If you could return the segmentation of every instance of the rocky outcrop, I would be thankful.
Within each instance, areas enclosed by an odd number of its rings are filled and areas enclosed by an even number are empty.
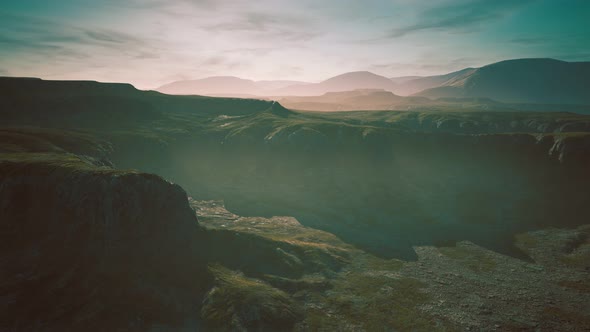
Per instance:
[[[145,330],[154,325],[179,327],[194,324],[199,316],[195,312],[209,283],[205,266],[198,247],[202,231],[182,189],[155,175],[115,170],[90,164],[74,157],[54,156],[53,160],[47,155],[34,157],[29,155],[24,161],[6,158],[0,162],[0,225],[1,229],[0,280],[0,330],[29,331],[98,330]]]

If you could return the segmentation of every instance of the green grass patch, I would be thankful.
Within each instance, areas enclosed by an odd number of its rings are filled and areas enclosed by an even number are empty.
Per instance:
[[[306,322],[311,330],[328,330],[355,329],[370,331],[394,330],[411,331],[421,330],[430,331],[439,329],[439,323],[420,309],[420,306],[429,302],[431,298],[423,289],[427,286],[418,280],[411,278],[397,278],[370,273],[353,272],[346,274],[334,281],[334,288],[327,292],[325,296],[326,305],[321,308],[313,308],[306,313]]]
[[[458,246],[454,247],[442,247],[438,248],[440,253],[451,259],[455,260],[459,262],[470,269],[475,272],[487,272],[495,270],[497,264],[495,260],[489,255],[484,252],[465,247]]]
[[[241,273],[230,270],[218,265],[210,266],[210,272],[215,276],[215,286],[207,295],[201,311],[202,318],[213,328],[232,330],[248,329],[289,330],[301,316],[301,309],[286,293],[260,280],[246,277]]]

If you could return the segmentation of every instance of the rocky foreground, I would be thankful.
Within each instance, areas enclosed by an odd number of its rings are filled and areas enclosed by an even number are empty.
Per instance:
[[[586,331],[590,329],[590,225],[572,229],[550,229],[520,234],[515,239],[517,245],[533,259],[529,262],[496,253],[467,242],[460,242],[451,247],[415,246],[419,259],[413,262],[381,259],[341,241],[331,234],[302,226],[294,218],[286,217],[261,218],[257,217],[241,217],[227,211],[221,201],[190,201],[204,228],[232,233],[242,236],[256,236],[275,243],[275,249],[302,272],[295,277],[284,277],[270,274],[246,275],[238,271],[224,272],[282,296],[285,312],[298,314],[294,327],[297,331],[320,330],[359,331],[394,330],[452,331],[461,330],[484,331]],[[252,326],[252,321],[256,316],[247,302],[233,302],[226,298],[230,306],[219,306],[234,329],[245,329]],[[217,287],[209,293],[203,313],[207,314],[219,299],[216,293],[224,289],[223,275]],[[243,292],[250,292],[251,288],[244,286]],[[263,307],[265,301],[253,301]]]

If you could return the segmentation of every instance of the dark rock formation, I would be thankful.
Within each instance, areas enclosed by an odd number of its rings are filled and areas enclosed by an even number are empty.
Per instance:
[[[0,269],[1,273],[0,330],[29,331],[100,330],[144,330],[154,325],[179,327],[194,324],[198,316],[195,312],[209,283],[205,266],[198,247],[202,231],[182,189],[154,175],[114,170],[64,158],[37,160],[29,156],[28,160],[0,160]]]

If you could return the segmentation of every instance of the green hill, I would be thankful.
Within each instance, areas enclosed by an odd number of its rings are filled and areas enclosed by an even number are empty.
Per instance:
[[[550,59],[518,59],[504,61],[488,65],[474,70],[467,75],[459,76],[447,81],[440,86],[425,90],[416,94],[424,97],[435,98],[454,97],[465,98],[484,97],[503,102],[518,103],[567,104],[577,104],[586,105],[590,104],[590,95],[587,90],[590,83],[590,62],[567,62]]]

